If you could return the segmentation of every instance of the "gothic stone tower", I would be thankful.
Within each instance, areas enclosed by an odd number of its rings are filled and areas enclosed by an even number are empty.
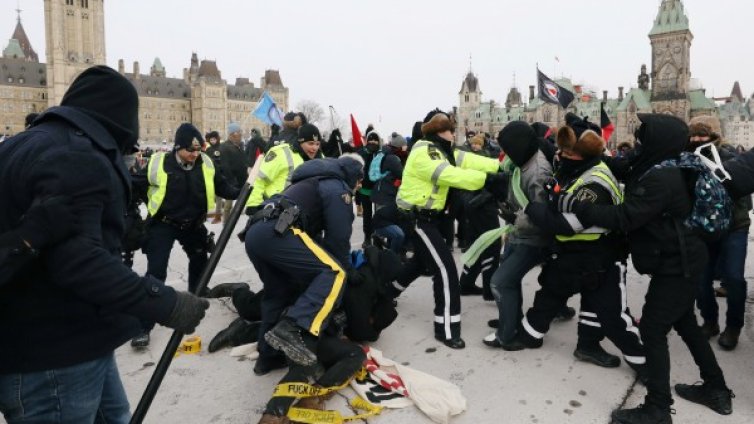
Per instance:
[[[456,139],[461,142],[465,141],[466,133],[471,130],[477,131],[473,122],[476,118],[474,114],[480,106],[482,93],[481,93],[478,79],[470,69],[463,82],[459,94],[459,110],[458,108]]]
[[[690,103],[688,99],[690,72],[690,48],[693,36],[689,28],[689,22],[684,10],[681,0],[662,0],[657,17],[649,36],[652,50],[651,89],[651,101],[654,112],[672,114],[688,122],[690,115]]]
[[[104,0],[44,0],[44,6],[46,35],[47,81],[49,97],[49,106],[58,105],[70,83],[77,75],[90,66],[106,63],[104,27]]]

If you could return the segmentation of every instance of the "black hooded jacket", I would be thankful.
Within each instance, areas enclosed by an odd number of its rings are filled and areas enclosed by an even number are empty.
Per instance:
[[[576,215],[585,226],[594,225],[613,230],[619,230],[627,234],[634,266],[640,273],[658,275],[680,275],[701,272],[707,261],[707,252],[703,241],[682,223],[689,214],[692,206],[692,198],[685,178],[680,169],[664,167],[659,169],[653,167],[661,161],[676,157],[683,151],[688,139],[688,128],[684,122],[674,116],[655,114],[640,114],[641,125],[639,133],[640,151],[634,159],[627,177],[623,204],[615,206],[606,206],[583,204],[576,210]]]
[[[63,106],[50,108],[38,118],[34,127],[0,144],[0,229],[0,233],[11,230],[35,198],[50,196],[71,196],[80,212],[81,232],[41,253],[31,270],[0,289],[0,331],[7,342],[0,343],[0,374],[31,372],[71,366],[107,355],[141,331],[140,320],[166,322],[175,305],[176,297],[173,289],[150,277],[141,277],[122,263],[120,254],[126,208],[129,198],[130,178],[120,151],[130,149],[138,131],[135,118],[138,98],[134,87],[115,71],[103,66],[85,71],[74,81],[63,101]],[[133,105],[132,110],[118,105]]]

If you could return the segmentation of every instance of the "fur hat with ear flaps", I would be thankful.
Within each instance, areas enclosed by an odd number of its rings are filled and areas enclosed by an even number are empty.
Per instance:
[[[596,157],[602,155],[606,144],[603,138],[592,129],[585,130],[577,137],[576,132],[569,126],[563,126],[558,131],[556,141],[560,149],[568,149],[584,157]]]
[[[435,110],[430,112],[424,120],[421,129],[423,135],[435,134],[454,129],[454,123],[450,116],[444,112],[437,110]]]

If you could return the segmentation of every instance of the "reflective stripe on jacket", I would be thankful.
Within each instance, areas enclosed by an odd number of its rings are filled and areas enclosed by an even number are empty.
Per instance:
[[[288,143],[283,143],[272,148],[265,154],[264,161],[260,166],[258,175],[254,183],[252,192],[246,204],[247,207],[255,207],[260,205],[267,199],[281,192],[290,185],[294,169],[301,165],[304,161],[300,154],[294,152]]]
[[[147,207],[150,216],[155,216],[159,210],[165,198],[168,184],[168,175],[164,169],[164,164],[166,153],[157,153],[152,155],[148,164],[147,178],[149,183]],[[207,199],[207,212],[215,207],[215,190],[214,183],[215,169],[214,164],[210,157],[204,153],[201,153],[201,164]]]
[[[413,147],[406,163],[403,174],[402,182],[397,195],[396,203],[399,208],[409,210],[413,209],[441,211],[445,208],[448,190],[451,187],[474,191],[481,189],[484,185],[487,173],[498,172],[500,163],[497,159],[487,158],[456,150],[454,154],[456,159],[456,166],[451,165],[443,150],[426,140],[420,140]]]

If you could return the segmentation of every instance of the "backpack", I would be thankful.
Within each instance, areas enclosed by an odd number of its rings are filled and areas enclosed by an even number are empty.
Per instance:
[[[384,152],[380,151],[375,155],[370,164],[369,169],[368,176],[370,181],[375,182],[380,180],[389,174],[386,170],[385,172],[381,171],[382,160],[383,160],[385,156]]]
[[[722,183],[704,163],[700,157],[690,152],[682,152],[679,158],[666,160],[654,166],[656,168],[673,167],[680,168],[688,184],[690,193],[693,197],[693,203],[691,213],[684,221],[685,226],[692,229],[704,239],[709,240],[719,239],[731,227],[733,202]]]

